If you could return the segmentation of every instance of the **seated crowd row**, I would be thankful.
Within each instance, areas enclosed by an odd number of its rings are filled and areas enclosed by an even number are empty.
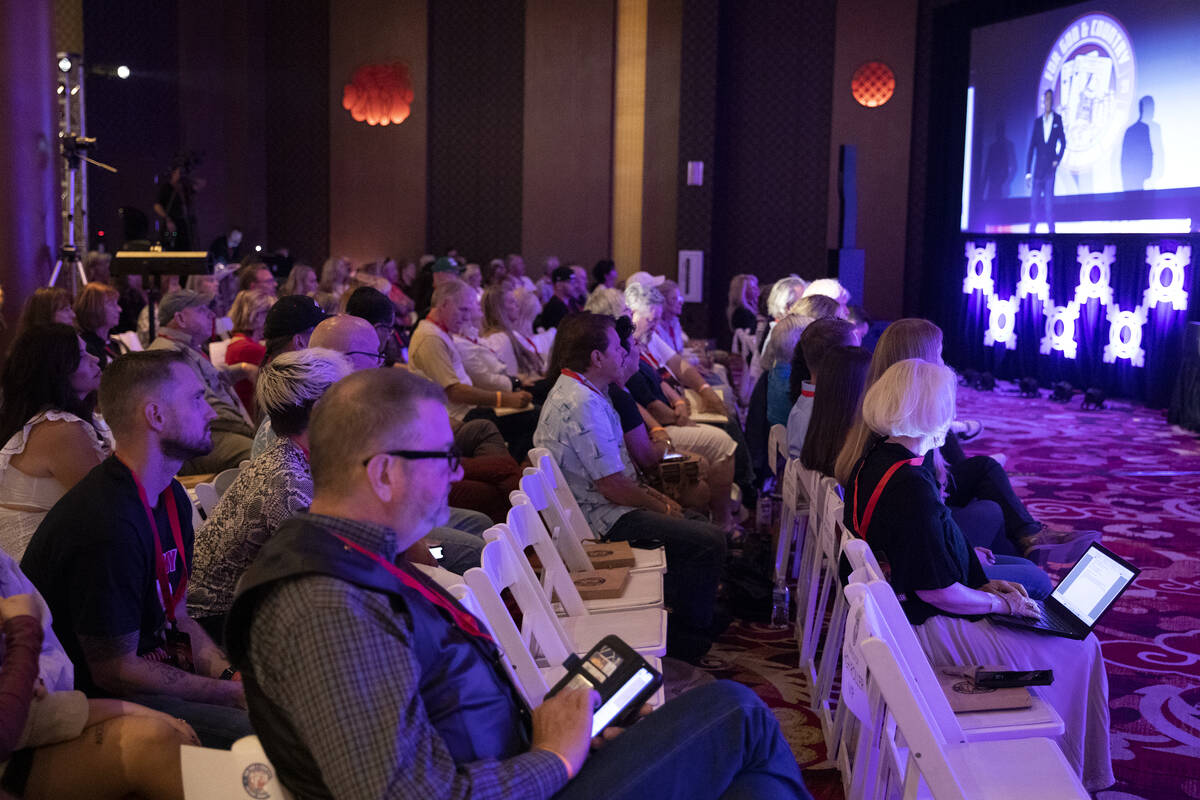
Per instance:
[[[179,288],[158,304],[158,334],[144,353],[121,353],[101,328],[84,328],[89,291],[113,319],[114,289],[89,283],[75,302],[79,333],[62,316],[28,313],[4,368],[0,411],[0,537],[6,642],[3,676],[22,710],[4,717],[2,788],[16,795],[179,797],[179,743],[222,746],[255,731],[287,787],[299,797],[622,797],[694,786],[689,796],[804,797],[799,771],[771,713],[746,689],[722,682],[685,693],[611,741],[589,743],[590,698],[565,691],[529,712],[496,662],[494,645],[469,624],[444,586],[479,562],[483,529],[503,520],[530,447],[549,449],[597,538],[665,544],[669,655],[695,661],[727,622],[718,597],[728,546],[744,536],[741,524],[759,486],[754,467],[764,419],[787,423],[793,454],[848,488],[847,523],[875,547],[934,663],[1042,663],[1049,656],[1066,675],[1047,695],[1068,724],[1061,746],[1090,789],[1109,785],[1106,684],[1096,641],[1049,643],[991,626],[980,613],[1030,613],[1027,598],[1048,592],[1044,563],[1067,561],[1097,535],[1050,529],[1031,517],[995,458],[963,454],[954,426],[954,379],[941,363],[941,331],[924,319],[893,322],[868,354],[835,281],[808,294],[799,278],[781,281],[794,296],[768,326],[757,315],[757,286],[739,275],[729,293],[735,356],[713,355],[682,337],[678,287],[637,272],[618,290],[610,261],[590,295],[580,295],[576,270],[561,266],[549,275],[555,295],[532,314],[530,279],[494,268],[481,289],[464,282],[453,258],[432,261],[429,310],[415,324],[393,294],[365,283],[343,294],[343,313],[330,315],[304,293],[273,298],[275,277],[261,264],[242,268],[248,283],[233,301],[252,311],[234,322],[235,340],[220,348],[211,295]],[[174,476],[241,469],[198,530],[193,531],[190,497]],[[666,482],[660,465],[667,453],[683,453],[700,467],[687,486]],[[870,530],[858,530],[864,497],[884,483]],[[135,766],[121,751],[126,735],[141,748]]]

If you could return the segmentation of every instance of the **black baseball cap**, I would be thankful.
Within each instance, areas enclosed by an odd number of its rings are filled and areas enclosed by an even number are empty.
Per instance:
[[[573,276],[573,272],[570,266],[560,266],[551,272],[552,281],[555,283],[570,281]]]
[[[328,317],[313,298],[303,295],[288,295],[280,298],[270,308],[266,317],[263,334],[265,339],[272,339],[287,336],[292,336],[310,330]]]

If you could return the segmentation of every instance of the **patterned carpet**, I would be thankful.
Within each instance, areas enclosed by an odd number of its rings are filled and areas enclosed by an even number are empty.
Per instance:
[[[1021,399],[1004,384],[994,394],[960,388],[960,417],[982,419],[986,432],[966,446],[969,454],[1005,453],[1012,482],[1037,519],[1062,527],[1104,530],[1104,543],[1144,571],[1097,629],[1108,667],[1112,716],[1112,750],[1117,784],[1098,796],[1103,800],[1200,800],[1200,437],[1168,426],[1163,413],[1112,400],[1103,411],[1082,411],[1079,396],[1070,404]],[[797,653],[792,632],[739,623],[731,627],[705,660],[704,669],[717,677],[734,679],[752,686],[775,711],[802,767],[819,765],[826,758],[817,720],[807,709],[807,688],[796,667]],[[813,794],[822,800],[842,797],[836,771],[805,770]]]

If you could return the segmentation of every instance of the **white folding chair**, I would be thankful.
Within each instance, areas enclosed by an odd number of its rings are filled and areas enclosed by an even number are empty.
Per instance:
[[[195,485],[192,490],[195,496],[197,504],[203,512],[205,518],[210,517],[219,500],[219,496],[212,482],[203,482]]]
[[[932,720],[929,707],[912,688],[912,677],[888,641],[873,596],[860,584],[848,588],[849,604],[845,660],[849,696],[871,699],[873,686],[884,713],[890,713],[908,745],[902,797],[911,798],[919,796],[922,778],[930,794],[938,800],[1010,800],[1023,797],[1090,798],[1054,741],[1045,738],[969,741],[961,733],[952,739]],[[859,750],[854,771],[851,797],[874,796],[879,787],[871,784],[879,772],[869,768],[870,754]],[[859,717],[864,725],[876,726],[881,718],[868,712]],[[851,705],[857,716],[871,704],[851,701]]]
[[[921,693],[932,713],[932,721],[939,726],[947,737],[957,736],[958,729],[971,741],[1020,738],[1035,736],[1050,737],[1061,735],[1065,727],[1060,715],[1033,690],[1033,705],[1026,709],[956,713],[951,710],[934,670],[915,635],[891,586],[880,578],[865,581],[866,575],[877,576],[882,574],[877,563],[866,542],[856,538],[846,544],[845,552],[853,570],[852,581],[865,583],[875,602],[885,631],[899,658],[903,659],[914,680],[914,691]]]
[[[483,533],[486,540],[501,538],[508,542],[529,580],[542,591],[546,613],[555,614],[552,604],[556,597],[566,615],[557,621],[572,641],[585,649],[603,636],[595,633],[601,628],[613,628],[635,650],[656,655],[664,655],[666,646],[666,612],[661,605],[628,605],[624,607],[595,607],[606,601],[586,601],[581,598],[571,578],[532,506],[518,496],[508,515],[509,524],[494,527]],[[662,588],[661,577],[656,573],[630,573],[629,591],[648,597],[656,588],[660,598]],[[539,582],[525,554],[532,546],[542,566],[543,576]]]
[[[293,800],[294,795],[279,782],[276,771],[267,758],[258,737],[251,735],[237,740],[229,750],[199,747],[188,745],[181,746],[181,766],[184,797],[188,800],[208,800],[219,798],[247,796]]]
[[[778,477],[788,458],[787,433],[786,425],[776,424],[769,429],[768,440],[768,465],[774,475]]]
[[[493,637],[502,655],[502,665],[530,708],[536,708],[542,701],[549,688],[542,671],[537,665],[493,582],[475,580],[476,589],[462,582],[447,589],[465,608],[483,622]]]
[[[805,534],[802,544],[797,590],[795,599],[797,612],[796,627],[797,646],[800,654],[799,665],[811,682],[815,672],[815,656],[817,643],[824,620],[818,613],[818,600],[825,566],[819,540],[821,517],[821,496],[817,492],[821,477],[821,473],[796,465],[797,488],[799,493],[798,507],[802,502],[806,509]]]
[[[560,539],[572,535],[577,542],[596,538],[571,491],[560,468],[550,452],[544,448],[533,448],[528,454],[533,467],[526,469],[520,486],[544,517],[547,527],[571,570],[576,571],[591,568],[582,549]],[[648,571],[665,572],[667,568],[665,546],[650,549],[633,547],[635,562],[632,572]],[[543,489],[524,479],[535,473],[539,476]],[[526,490],[527,483],[532,492]]]
[[[213,478],[212,485],[217,494],[218,498],[223,495],[236,478],[241,470],[241,466],[225,470],[219,473]]]
[[[558,681],[566,671],[561,664],[572,654],[583,655],[605,635],[615,634],[640,653],[657,669],[661,671],[661,653],[646,652],[636,647],[631,629],[621,626],[623,615],[593,615],[575,618],[559,618],[553,614],[546,598],[527,570],[528,562],[519,557],[508,535],[508,525],[497,525],[484,534],[489,539],[481,555],[481,566],[468,570],[464,577],[494,633],[503,644],[507,660],[511,658],[514,671],[520,666],[517,681],[533,706],[540,703],[546,689]],[[523,616],[518,627],[500,596],[506,588]],[[540,674],[536,679],[529,673],[529,661],[539,658],[546,663],[537,667]],[[659,706],[663,700],[661,691],[650,705]],[[530,658],[527,662],[521,656],[517,648],[523,648]],[[662,634],[665,653],[665,620]]]
[[[807,499],[802,495],[799,482],[802,466],[799,459],[788,459],[785,464],[782,479],[780,483],[781,505],[780,523],[776,545],[776,551],[773,574],[776,581],[790,578],[794,582],[799,576],[803,559],[803,552],[805,537],[808,527],[808,510]]]
[[[218,368],[226,366],[226,356],[231,340],[224,339],[222,340],[213,341],[208,344],[208,352],[211,363]]]
[[[816,534],[820,557],[825,564],[818,593],[818,619],[824,619],[828,608],[828,617],[813,653],[814,662],[809,705],[820,718],[828,754],[837,754],[844,729],[846,718],[834,689],[839,666],[847,606],[841,589],[840,568],[840,555],[848,537],[840,523],[843,505],[837,490],[837,482],[825,477],[822,481],[822,495],[816,500],[824,506]]]

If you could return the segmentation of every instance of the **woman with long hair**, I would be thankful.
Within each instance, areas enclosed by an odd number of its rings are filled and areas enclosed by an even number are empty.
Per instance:
[[[734,276],[730,284],[726,313],[726,318],[731,331],[744,330],[753,335],[756,331],[758,320],[759,284],[757,276],[743,273]]]
[[[830,349],[821,363],[820,390],[814,394],[812,411],[800,456],[803,467],[833,478],[836,459],[860,405],[872,355],[860,347],[840,345]]]
[[[230,313],[232,324],[232,336],[225,355],[226,366],[242,364],[255,369],[245,370],[250,374],[235,382],[234,388],[246,409],[256,416],[254,400],[254,391],[257,369],[262,363],[266,354],[266,349],[263,339],[267,313],[275,301],[275,297],[256,290],[242,290],[236,295]]]
[[[483,323],[480,336],[505,364],[508,374],[518,376],[523,383],[534,383],[545,376],[545,361],[535,338],[519,332],[515,328],[520,312],[520,303],[514,291],[502,285],[491,285],[484,290],[482,302]]]
[[[0,546],[14,559],[19,561],[32,535],[51,507],[74,485],[113,451],[109,429],[93,414],[100,375],[98,359],[87,352],[83,342],[73,328],[60,322],[32,327],[16,339],[0,380],[0,441],[6,442],[0,452]]]
[[[1035,520],[1017,496],[1002,466],[989,456],[964,457],[948,467],[944,456],[947,450],[958,446],[952,441],[949,448],[944,443],[930,453],[925,465],[945,492],[946,502],[956,516],[959,525],[976,546],[1007,556],[1022,555],[1038,563],[1072,563],[1100,536],[1098,532],[1055,530]],[[908,358],[942,365],[942,331],[932,322],[917,317],[895,321],[883,332],[876,346],[867,378],[868,389],[894,363]],[[866,450],[872,436],[860,409],[836,463],[836,478],[845,487],[854,465]]]
[[[74,306],[77,327],[89,353],[97,358],[101,369],[125,350],[120,343],[109,336],[110,332],[120,321],[119,291],[106,284],[97,282],[89,282],[84,286],[76,300]]]
[[[311,266],[304,264],[296,264],[292,269],[279,291],[279,296],[296,295],[312,296],[318,291],[319,283],[316,272]]]
[[[340,300],[341,296],[346,290],[350,280],[351,264],[348,258],[343,257],[331,257],[325,261],[320,274],[319,291],[331,294]]]
[[[991,576],[942,500],[942,492],[933,475],[922,467],[922,460],[944,440],[955,414],[956,376],[942,364],[913,358],[892,363],[863,395],[862,416],[871,436],[867,450],[850,470],[843,518],[848,529],[867,541],[889,569],[889,580],[918,641],[932,664],[998,664],[1007,669],[1026,670],[1053,666],[1056,680],[1051,686],[1037,687],[1036,693],[1058,713],[1066,728],[1055,742],[1088,791],[1096,792],[1113,784],[1107,678],[1099,643],[1092,633],[1081,641],[1003,627],[985,616],[1038,618],[1040,610],[1021,585]]]

